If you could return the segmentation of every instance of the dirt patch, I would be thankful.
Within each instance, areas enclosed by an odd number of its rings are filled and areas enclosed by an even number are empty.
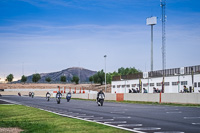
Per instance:
[[[71,84],[44,84],[40,83],[36,84],[32,83],[31,85],[31,83],[23,84],[18,83],[16,84],[0,84],[0,89],[24,89],[22,88],[27,89],[47,89],[58,88],[58,86],[63,87],[70,88],[74,89],[74,88],[78,89],[81,88],[86,90],[90,90],[97,91],[101,90],[105,91],[105,85],[93,84],[77,84],[79,85]],[[107,84],[107,92],[110,93],[111,91],[111,85],[109,84]]]
[[[0,133],[19,133],[23,131],[22,129],[14,127],[15,128],[1,128],[0,126]]]

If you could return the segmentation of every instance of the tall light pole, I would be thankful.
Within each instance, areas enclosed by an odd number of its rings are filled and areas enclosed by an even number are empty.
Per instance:
[[[147,18],[146,23],[146,24],[151,26],[151,71],[153,71],[153,26],[157,24],[157,17],[149,17],[151,18]]]
[[[107,55],[104,55],[105,61],[105,93],[106,91],[106,59]]]

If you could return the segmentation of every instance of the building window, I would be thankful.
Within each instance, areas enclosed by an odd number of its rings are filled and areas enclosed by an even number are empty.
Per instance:
[[[137,84],[132,84],[132,87],[135,87],[136,85]]]
[[[154,83],[150,83],[150,86],[154,86]]]
[[[115,88],[115,85],[113,85],[113,88]]]
[[[143,86],[143,87],[147,87],[148,85],[148,83],[144,83]]]
[[[120,88],[121,85],[117,85],[117,88]]]
[[[139,87],[139,84],[137,84],[137,87]]]
[[[178,85],[178,82],[172,82],[172,86]]]
[[[181,85],[187,85],[187,81],[181,81]]]
[[[200,82],[198,82],[198,87],[200,87]]]
[[[157,86],[161,86],[161,83],[156,83]]]
[[[127,85],[128,88],[130,88],[130,85]]]
[[[169,82],[165,82],[164,84],[165,86],[169,86],[171,84]]]
[[[124,86],[126,85],[122,85],[122,88],[126,87]]]
[[[197,82],[194,82],[194,87],[197,87]]]

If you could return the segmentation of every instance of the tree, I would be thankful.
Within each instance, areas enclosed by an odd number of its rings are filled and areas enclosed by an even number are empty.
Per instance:
[[[102,85],[105,80],[105,74],[102,69],[101,71],[98,71],[94,76],[93,74],[93,79],[94,83],[100,83]]]
[[[89,80],[91,83],[92,85],[92,83],[94,80],[93,81],[93,76],[92,76],[88,78],[90,79]]]
[[[60,79],[61,82],[66,82],[66,76],[61,76]]]
[[[135,69],[135,67],[131,68],[132,67],[128,68],[124,68],[122,67],[118,69],[118,73],[121,75],[122,75],[134,74],[142,71]]]
[[[75,82],[77,85],[79,82],[79,77],[77,76],[73,76],[72,80],[71,81],[71,82]]]
[[[47,77],[45,78],[46,82],[51,82],[51,78],[49,77]]]
[[[32,81],[36,83],[37,82],[41,79],[41,78],[40,74],[33,74]]]
[[[27,77],[23,75],[21,78],[21,82],[25,83],[27,81]]]
[[[8,82],[12,82],[14,78],[13,74],[9,74],[6,78],[6,79]]]

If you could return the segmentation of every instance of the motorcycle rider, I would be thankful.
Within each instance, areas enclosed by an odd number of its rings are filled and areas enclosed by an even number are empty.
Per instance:
[[[99,102],[99,95],[102,94],[103,94],[105,98],[105,95],[101,89],[100,92],[97,93],[97,102]]]
[[[34,92],[31,93],[32,99],[34,96]]]
[[[46,94],[46,99],[48,94],[49,95],[51,96],[52,95],[48,92]]]
[[[66,96],[67,101],[69,102],[71,98],[71,92],[69,91]]]
[[[62,94],[60,92],[59,90],[56,95],[56,99],[58,95],[59,97],[59,95],[62,96]]]

